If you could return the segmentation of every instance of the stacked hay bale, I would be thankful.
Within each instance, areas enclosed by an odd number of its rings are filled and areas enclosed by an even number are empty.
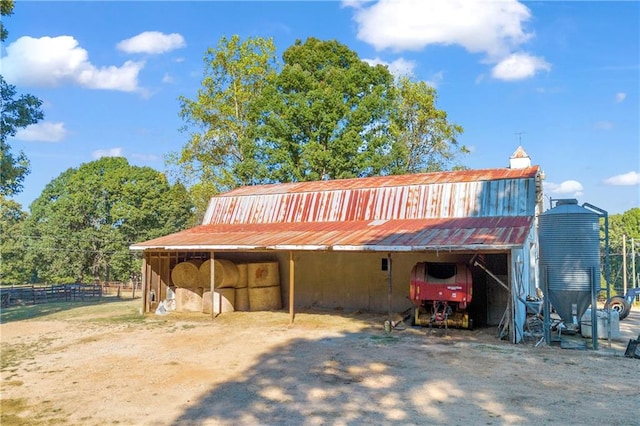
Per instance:
[[[213,314],[237,311],[254,311],[277,310],[282,308],[279,268],[278,262],[263,262],[243,264],[236,264],[229,260],[221,259],[214,259],[214,281]],[[176,264],[171,273],[171,277],[175,288],[175,298],[176,312],[195,312],[212,313],[212,300],[210,288],[211,276],[211,260],[201,261],[190,260]]]
[[[249,296],[249,305],[250,311],[277,310],[282,308],[280,285],[279,266],[278,262],[262,262],[258,263],[250,263],[247,267],[248,290]]]
[[[238,282],[239,276],[238,267],[231,261],[223,259],[214,259],[214,286],[213,311],[215,314],[229,312],[235,311],[235,288]],[[210,288],[211,274],[211,260],[207,260],[199,267],[200,273],[201,285],[205,290],[203,294],[203,304],[202,311],[205,313],[211,313],[211,291],[205,289]]]
[[[175,304],[177,312],[200,312],[202,309],[202,302],[203,290],[200,285],[199,266],[203,263],[199,260],[189,260],[177,264],[171,272],[171,278],[173,283],[176,287],[175,292]]]
[[[238,282],[235,289],[235,309],[238,311],[250,311],[248,284],[248,264],[237,264],[238,269],[239,273],[239,277]]]

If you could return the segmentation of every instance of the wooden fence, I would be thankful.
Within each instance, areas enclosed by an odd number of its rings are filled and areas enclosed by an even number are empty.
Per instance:
[[[19,304],[35,304],[56,301],[66,301],[83,300],[99,298],[103,296],[103,286],[99,284],[64,284],[62,285],[35,285],[8,287],[0,287],[0,295],[2,307]]]

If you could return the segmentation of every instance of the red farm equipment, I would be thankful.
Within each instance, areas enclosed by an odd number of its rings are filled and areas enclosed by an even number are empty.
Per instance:
[[[415,265],[411,272],[410,291],[410,298],[413,305],[413,325],[472,329],[473,321],[469,317],[466,306],[472,301],[472,275],[467,264],[461,263],[419,262]]]

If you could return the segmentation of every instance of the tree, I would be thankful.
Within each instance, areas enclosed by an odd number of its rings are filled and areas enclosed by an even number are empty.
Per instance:
[[[0,284],[21,284],[27,282],[29,278],[28,269],[25,264],[23,238],[23,225],[28,213],[23,212],[20,204],[14,201],[6,199],[5,197],[0,195]]]
[[[29,162],[25,154],[21,150],[15,157],[11,152],[11,147],[6,140],[8,136],[15,136],[18,129],[34,124],[43,119],[44,115],[40,108],[43,102],[31,94],[21,95],[16,99],[16,91],[15,86],[6,83],[4,77],[0,74],[0,90],[1,102],[0,125],[0,196],[11,196],[22,191],[24,178],[30,173]],[[1,0],[0,7],[1,16],[7,16],[13,13],[14,1]],[[0,28],[0,39],[3,43],[9,34],[3,24]]]
[[[150,168],[129,165],[126,159],[118,157],[109,157],[81,165],[78,169],[69,169],[48,184],[39,198],[30,206],[31,214],[25,227],[30,239],[28,250],[30,262],[41,279],[54,282],[72,281],[85,281],[88,276],[92,279],[109,278],[113,280],[126,280],[139,269],[137,261],[130,255],[129,246],[134,242],[147,240],[183,229],[190,225],[192,207],[184,186],[177,184],[171,187],[164,175]]]
[[[611,278],[613,286],[618,292],[622,292],[623,286],[622,278],[623,276],[623,235],[626,239],[627,271],[627,276],[630,283],[633,276],[632,262],[633,263],[631,244],[632,238],[636,246],[635,252],[636,258],[636,274],[640,273],[640,232],[640,208],[633,208],[621,214],[617,214],[609,216],[609,230],[610,260]],[[604,228],[601,225],[601,236],[603,237]],[[604,254],[604,246],[600,249]],[[602,238],[602,244],[604,244],[604,238]]]
[[[187,125],[183,130],[191,131],[189,140],[179,153],[167,158],[170,164],[180,167],[180,175],[190,184],[198,184],[199,197],[207,199],[215,192],[227,190],[242,185],[249,185],[259,182],[262,167],[256,160],[254,138],[252,134],[255,121],[252,117],[252,104],[273,77],[276,67],[273,40],[256,37],[242,41],[236,34],[228,39],[224,36],[215,49],[209,48],[204,57],[205,70],[201,86],[195,99],[190,99],[184,96],[179,97],[181,108],[180,115]],[[204,197],[203,191],[209,195]]]
[[[0,15],[4,17],[5,16],[9,16],[13,14],[14,2],[13,0],[0,0]],[[4,25],[0,19],[0,42],[4,42],[8,36],[8,32]]]
[[[463,128],[449,122],[445,112],[436,108],[437,91],[424,83],[401,79],[396,81],[384,65],[373,66],[360,59],[356,53],[337,41],[324,41],[314,38],[296,42],[283,53],[283,64],[277,69],[273,56],[273,44],[257,37],[241,43],[235,35],[231,40],[222,39],[217,49],[209,49],[205,58],[205,77],[196,99],[181,98],[182,116],[191,132],[191,139],[179,154],[172,157],[172,163],[183,168],[183,174],[189,177],[190,192],[201,200],[200,211],[213,193],[243,185],[360,177],[442,170],[457,166],[454,161],[468,150],[456,141]]]
[[[447,112],[436,108],[437,93],[435,89],[422,81],[415,82],[406,77],[402,77],[397,81],[398,93],[392,119],[392,133],[396,142],[393,149],[398,152],[394,157],[399,162],[394,165],[394,174],[403,173],[415,173],[448,170],[460,155],[470,153],[464,145],[459,145],[456,137],[464,131],[461,126],[447,122]]]
[[[393,77],[386,68],[380,65],[372,66],[359,59],[356,53],[337,41],[323,41],[310,37],[303,43],[299,40],[283,53],[284,66],[273,84],[263,91],[260,107],[259,136],[259,153],[269,172],[268,179],[275,182],[302,181],[370,176],[390,173],[392,140],[388,128],[394,97]]]

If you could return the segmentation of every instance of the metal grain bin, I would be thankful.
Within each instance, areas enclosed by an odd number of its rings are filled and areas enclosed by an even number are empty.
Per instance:
[[[592,292],[599,288],[600,270],[599,214],[578,205],[576,200],[557,200],[556,206],[540,215],[539,222],[540,271],[543,288],[551,303],[566,324],[576,324],[590,305]]]

